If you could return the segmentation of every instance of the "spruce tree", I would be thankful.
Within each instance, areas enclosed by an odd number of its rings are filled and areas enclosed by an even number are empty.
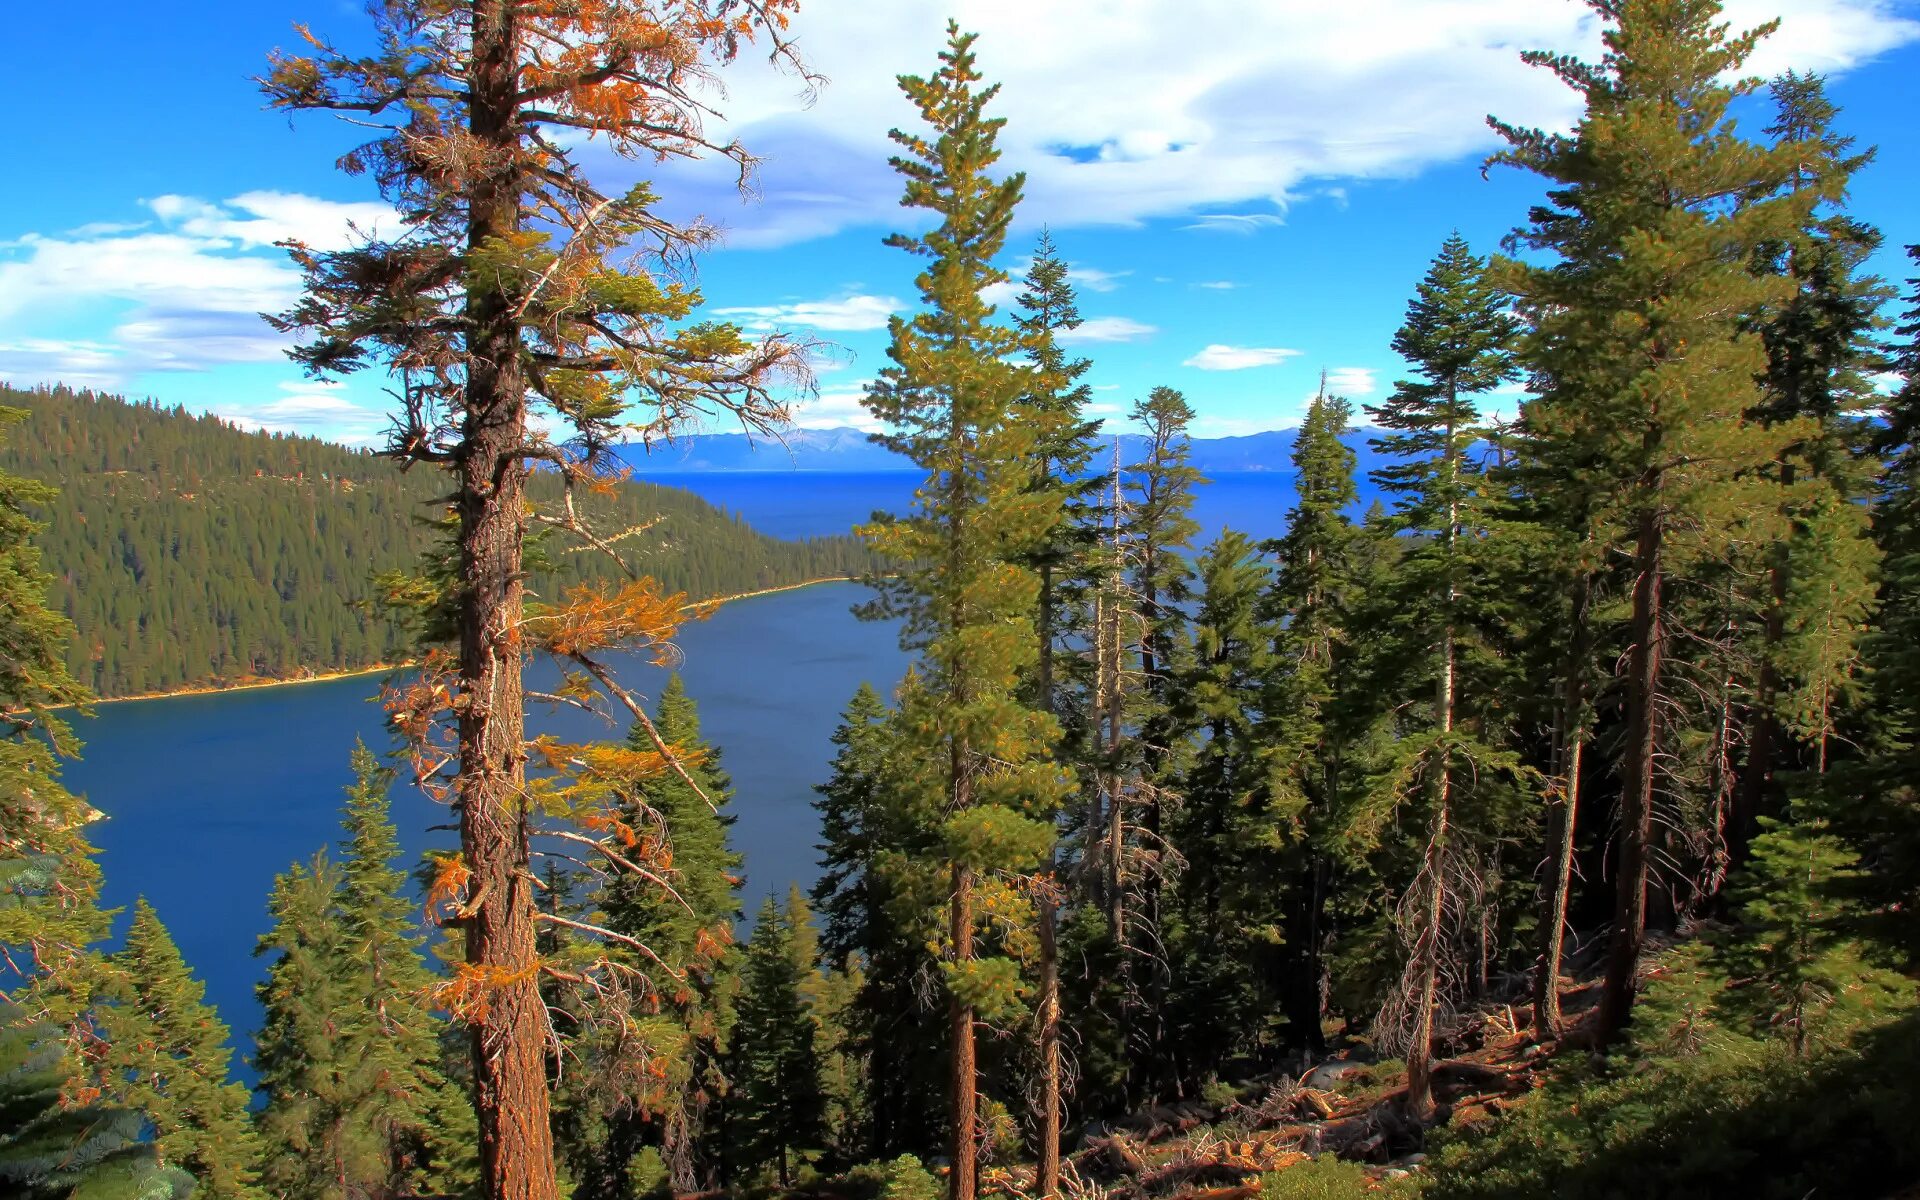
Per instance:
[[[143,1110],[151,1121],[162,1162],[188,1170],[199,1182],[200,1193],[215,1200],[256,1200],[260,1146],[249,1117],[247,1089],[229,1079],[229,1028],[205,1001],[205,985],[193,978],[166,928],[144,898],[137,902],[124,949],[111,956],[108,989],[113,1001],[96,1014],[107,1048],[102,1063],[101,1090],[114,1103]]]
[[[1057,418],[1028,407],[1028,373],[1008,359],[1022,348],[1019,332],[997,322],[981,291],[1007,277],[995,265],[1020,196],[1023,178],[993,179],[1001,121],[984,115],[998,88],[981,87],[970,36],[951,23],[940,70],[930,78],[902,77],[901,86],[928,128],[928,133],[892,132],[903,152],[892,163],[906,182],[903,204],[931,212],[938,224],[923,235],[895,234],[887,240],[926,263],[916,282],[923,306],[919,314],[890,320],[890,363],[864,397],[867,410],[891,431],[874,437],[927,473],[913,516],[879,518],[862,531],[899,569],[883,586],[884,607],[905,616],[904,642],[921,653],[922,685],[900,696],[904,752],[936,765],[942,799],[938,856],[948,876],[943,974],[948,993],[951,1048],[951,1193],[955,1200],[972,1200],[976,1191],[979,1111],[976,1021],[1005,1019],[1020,1010],[1018,964],[1006,954],[976,950],[980,895],[995,896],[1043,860],[1052,843],[1052,820],[1064,797],[1063,773],[1050,759],[1059,728],[1050,717],[1021,703],[1020,684],[1036,658],[1034,548],[1058,520],[1060,496],[1031,490],[1030,454]]]
[[[817,1028],[809,996],[817,976],[812,947],[811,914],[796,887],[782,907],[770,895],[759,910],[744,957],[739,1026],[735,1051],[740,1095],[737,1110],[744,1132],[746,1162],[757,1165],[773,1164],[779,1185],[790,1188],[807,1155],[825,1145],[827,1100]]]
[[[1504,276],[1536,316],[1531,353],[1553,387],[1534,401],[1536,427],[1583,446],[1592,470],[1604,474],[1609,500],[1590,517],[1598,540],[1631,556],[1632,595],[1625,677],[1626,729],[1618,744],[1621,808],[1616,910],[1598,1027],[1603,1040],[1615,1038],[1629,1017],[1644,938],[1657,806],[1668,791],[1661,777],[1674,732],[1662,726],[1672,691],[1670,586],[1730,555],[1739,544],[1773,536],[1766,494],[1756,490],[1756,474],[1804,436],[1805,423],[1755,421],[1766,351],[1745,320],[1783,297],[1782,286],[1747,269],[1757,249],[1794,229],[1810,200],[1782,193],[1793,156],[1745,140],[1734,130],[1728,109],[1759,84],[1734,75],[1770,26],[1730,36],[1714,0],[1592,0],[1606,27],[1604,58],[1596,65],[1542,52],[1527,55],[1582,96],[1587,110],[1571,136],[1493,124],[1510,146],[1495,159],[1542,175],[1552,191],[1515,240],[1550,257],[1539,265],[1509,264]]]

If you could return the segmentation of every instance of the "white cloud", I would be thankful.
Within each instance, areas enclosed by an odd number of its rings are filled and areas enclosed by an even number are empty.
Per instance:
[[[1183,365],[1209,371],[1232,371],[1277,365],[1301,355],[1301,351],[1281,348],[1239,347],[1222,344],[1212,344],[1186,360]]]
[[[1272,213],[1205,213],[1197,216],[1192,223],[1183,226],[1183,230],[1248,235],[1265,228],[1283,225],[1285,220],[1281,215]]]
[[[1130,275],[1132,271],[1111,272],[1095,268],[1075,264],[1070,266],[1068,273],[1070,282],[1078,288],[1084,290],[1103,293],[1117,290],[1121,285],[1120,281]]]
[[[857,294],[834,300],[720,308],[713,310],[713,315],[739,321],[746,329],[762,332],[795,326],[838,332],[870,331],[886,328],[890,316],[905,306],[895,297]]]
[[[393,216],[385,205],[335,202],[278,192],[250,192],[218,204],[174,194],[147,201],[154,222],[90,225],[56,237],[31,233],[0,247],[0,370],[23,382],[62,381],[106,388],[123,387],[147,372],[197,371],[226,364],[276,361],[289,343],[258,316],[289,307],[299,294],[300,274],[272,241],[293,237],[325,249],[347,245],[355,224],[365,230]],[[71,326],[78,319],[92,326],[84,338],[53,336],[47,331]]]
[[[1193,284],[1196,288],[1212,290],[1233,290],[1245,286],[1235,281],[1222,281],[1206,281]]]
[[[1157,332],[1157,327],[1124,317],[1107,316],[1088,318],[1071,330],[1061,330],[1055,335],[1061,343],[1110,343],[1139,341]]]
[[[330,382],[305,380],[280,385],[281,399],[217,412],[213,414],[242,427],[272,432],[317,436],[350,445],[369,446],[379,443],[388,423],[384,414],[361,407],[347,399],[344,386]]]
[[[817,396],[796,403],[793,407],[794,424],[797,428],[823,430],[851,428],[872,432],[882,428],[881,424],[860,402],[872,380],[861,380],[849,384],[822,390]]]
[[[1328,370],[1326,377],[1326,387],[1330,393],[1351,398],[1365,397],[1374,394],[1377,388],[1374,368],[1342,367]]]
[[[814,0],[794,21],[798,46],[830,81],[810,108],[795,78],[743,60],[724,74],[728,94],[714,101],[732,119],[711,131],[737,137],[765,163],[756,190],[764,203],[743,206],[726,165],[669,166],[665,195],[695,193],[690,206],[730,226],[734,246],[779,246],[857,225],[896,224],[901,183],[887,166],[889,126],[910,127],[916,116],[894,87],[894,73],[932,71],[948,14],[982,35],[977,48],[982,72],[1005,85],[992,111],[1008,120],[1001,139],[1005,166],[1029,176],[1022,221],[1059,227],[1134,223],[1149,217],[1189,217],[1200,228],[1250,230],[1274,224],[1301,195],[1330,195],[1344,180],[1404,176],[1493,148],[1486,113],[1521,124],[1564,128],[1577,112],[1575,97],[1548,74],[1518,60],[1526,48],[1596,56],[1599,30],[1587,7],[1573,0],[1262,0],[1051,0],[1044,4],[1009,4],[999,0]],[[1762,75],[1790,66],[1839,71],[1920,35],[1901,0],[1730,0],[1728,19],[1741,26],[1781,13],[1785,24],[1751,64]],[[658,173],[649,163],[625,168],[629,176]]]

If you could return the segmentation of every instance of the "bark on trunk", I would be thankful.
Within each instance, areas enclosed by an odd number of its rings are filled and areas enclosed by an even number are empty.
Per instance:
[[[1037,1195],[1045,1200],[1057,1195],[1060,1170],[1061,1117],[1060,1100],[1061,1059],[1059,1034],[1060,1002],[1057,943],[1055,925],[1057,909],[1050,897],[1042,900],[1039,906],[1040,987],[1038,1001],[1038,1042],[1041,1070],[1041,1094],[1037,1124],[1038,1142]]]
[[[1662,528],[1658,512],[1647,509],[1638,518],[1627,703],[1627,727],[1623,745],[1621,809],[1615,918],[1598,1016],[1597,1037],[1603,1046],[1617,1039],[1627,1023],[1634,1000],[1646,922],[1649,856],[1659,726],[1660,684],[1664,646]]]
[[[1586,677],[1588,649],[1588,607],[1591,597],[1592,579],[1582,572],[1575,583],[1562,698],[1556,738],[1561,800],[1552,817],[1549,846],[1551,862],[1539,968],[1534,983],[1534,1022],[1536,1037],[1557,1037],[1562,1017],[1559,984],[1563,964],[1566,924],[1578,824],[1586,730]]]
[[[974,1012],[957,991],[949,999],[952,1046],[951,1106],[952,1128],[950,1152],[951,1166],[949,1200],[974,1200],[977,1189],[976,1157],[977,1147],[977,1101]],[[972,871],[957,863],[952,870],[952,894],[949,931],[956,965],[972,961]]]
[[[1451,812],[1450,737],[1453,724],[1454,688],[1453,629],[1449,625],[1442,634],[1442,662],[1436,703],[1442,740],[1436,803],[1422,870],[1426,884],[1421,928],[1415,949],[1416,965],[1414,1028],[1408,1055],[1408,1109],[1415,1118],[1424,1121],[1433,1115],[1432,1078],[1432,1047],[1446,881],[1445,875]]]
[[[472,873],[473,914],[465,926],[467,961],[480,971],[490,995],[471,1035],[483,1194],[490,1200],[556,1200],[546,1067],[547,1013],[538,986],[535,898],[529,871],[528,828],[522,803],[524,726],[521,646],[524,465],[520,457],[528,420],[514,300],[484,281],[471,286],[466,303],[470,325],[463,455],[458,467],[460,570],[459,806],[463,855]],[[518,230],[520,198],[516,175],[518,60],[515,6],[498,0],[480,0],[473,6],[470,133],[505,165],[477,174],[469,189],[469,249]]]

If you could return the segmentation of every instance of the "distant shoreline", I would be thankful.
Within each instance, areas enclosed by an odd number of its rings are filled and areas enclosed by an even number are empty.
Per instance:
[[[284,678],[261,678],[227,684],[198,684],[160,691],[133,695],[97,698],[88,702],[89,707],[126,703],[231,693],[323,683],[385,673],[413,666],[412,659],[396,662],[375,664],[343,670]],[[694,602],[687,606],[688,610],[707,609],[714,610],[733,602],[800,590],[826,584],[857,582],[851,575],[812,579]],[[60,709],[72,709],[74,705],[61,705]]]

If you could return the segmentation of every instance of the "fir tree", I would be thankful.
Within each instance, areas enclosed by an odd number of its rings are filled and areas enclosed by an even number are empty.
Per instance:
[[[1621,812],[1616,911],[1599,1023],[1603,1039],[1617,1035],[1629,1017],[1646,923],[1656,806],[1665,793],[1659,773],[1672,741],[1662,724],[1672,687],[1670,585],[1732,553],[1738,544],[1771,536],[1768,504],[1755,490],[1755,474],[1804,436],[1804,423],[1754,421],[1766,351],[1743,320],[1781,298],[1783,287],[1746,269],[1757,249],[1794,229],[1810,199],[1781,194],[1794,155],[1743,140],[1731,126],[1729,107],[1758,83],[1732,77],[1770,26],[1730,36],[1714,0],[1594,0],[1606,23],[1604,59],[1595,66],[1547,53],[1528,54],[1583,97],[1587,111],[1571,136],[1494,125],[1511,146],[1495,159],[1540,173],[1553,189],[1516,241],[1554,257],[1542,266],[1510,266],[1505,275],[1536,316],[1532,352],[1553,387],[1534,401],[1530,419],[1550,437],[1579,443],[1610,489],[1609,501],[1591,517],[1599,540],[1631,557],[1632,599],[1625,678],[1626,729],[1619,743]]]
[[[1782,764],[1796,765],[1782,734],[1812,749],[1810,766],[1824,772],[1836,712],[1858,666],[1859,638],[1873,601],[1877,560],[1866,511],[1868,410],[1878,402],[1868,378],[1880,355],[1873,337],[1887,290],[1863,268],[1882,241],[1877,231],[1846,214],[1843,207],[1851,179],[1874,159],[1832,130],[1838,115],[1819,76],[1788,73],[1770,85],[1778,115],[1767,131],[1794,158],[1787,186],[1793,193],[1813,197],[1802,226],[1780,242],[1761,247],[1757,270],[1789,280],[1793,292],[1757,322],[1768,360],[1758,417],[1768,423],[1796,421],[1806,434],[1764,473],[1777,482],[1792,525],[1770,550],[1766,595],[1758,602],[1763,638],[1746,754],[1728,823],[1730,864],[1741,865],[1760,816],[1780,810],[1776,773]]]
[[[792,1187],[798,1167],[827,1140],[827,1101],[817,1027],[809,997],[817,975],[812,948],[811,914],[796,887],[783,908],[770,895],[759,910],[745,956],[736,1060],[740,1086],[739,1116],[745,1132],[746,1162],[759,1165],[773,1164],[781,1187]]]
[[[265,1015],[253,1057],[265,1105],[257,1121],[262,1143],[261,1185],[276,1197],[335,1199],[456,1194],[471,1183],[473,1114],[466,1097],[441,1071],[441,1021],[430,1009],[431,976],[422,957],[405,873],[393,866],[400,851],[387,808],[392,776],[363,745],[351,757],[355,780],[346,793],[342,867],[323,855],[278,877],[268,908],[275,922],[255,953],[275,955],[259,993]]]
[[[1168,833],[1184,864],[1178,877],[1165,934],[1173,977],[1179,982],[1171,1002],[1174,1052],[1198,1075],[1221,1075],[1238,1052],[1262,1044],[1273,1026],[1273,992],[1247,964],[1269,953],[1276,908],[1272,891],[1273,847],[1259,821],[1267,783],[1262,699],[1273,684],[1275,634],[1264,617],[1272,571],[1247,536],[1228,529],[1210,543],[1196,565],[1198,592],[1193,618],[1193,653],[1172,690],[1182,735],[1202,734],[1180,781],[1181,800]]]
[[[1273,680],[1273,693],[1263,700],[1271,765],[1264,816],[1284,899],[1279,939],[1281,962],[1268,968],[1282,984],[1282,1005],[1295,1044],[1313,1054],[1321,1051],[1326,974],[1327,910],[1332,869],[1328,848],[1341,781],[1337,738],[1330,727],[1346,633],[1349,557],[1359,538],[1346,512],[1357,497],[1355,452],[1343,442],[1352,410],[1349,401],[1326,393],[1324,380],[1298,431],[1292,455],[1297,499],[1285,536],[1268,545],[1278,564],[1265,616],[1276,630],[1275,657],[1288,667]]]
[[[879,695],[864,683],[850,702],[832,739],[838,748],[828,782],[818,786],[815,805],[821,816],[821,874],[812,891],[815,910],[823,916],[819,954],[831,969],[861,978],[843,1019],[852,1054],[865,1061],[865,1157],[879,1158],[937,1145],[946,1031],[915,997],[921,982],[934,968],[926,947],[938,934],[928,901],[939,889],[925,864],[933,852],[932,818],[924,812],[897,724]]]
[[[109,986],[114,1002],[101,1009],[97,1018],[108,1045],[103,1064],[102,1089],[110,1101],[146,1112],[163,1162],[185,1169],[199,1181],[200,1193],[218,1200],[257,1200],[259,1144],[249,1119],[246,1088],[229,1080],[229,1029],[204,999],[205,985],[192,977],[174,941],[144,898],[137,903],[124,949],[111,956]]]
[[[728,1089],[722,1061],[734,1019],[733,927],[740,914],[741,856],[729,845],[731,784],[717,753],[701,736],[697,706],[675,673],[661,690],[652,733],[638,724],[629,732],[628,750],[639,755],[651,750],[655,734],[678,750],[687,774],[648,774],[621,784],[614,818],[636,848],[656,840],[668,846],[670,893],[637,872],[617,871],[607,874],[590,899],[598,924],[632,943],[612,951],[638,981],[629,991],[630,1020],[610,1038],[587,1031],[583,1068],[569,1099],[588,1111],[574,1115],[598,1131],[571,1149],[579,1195],[625,1195],[631,1156],[649,1145],[659,1151],[675,1189],[694,1192],[719,1164],[708,1120],[709,1107]]]
[[[874,436],[927,473],[917,514],[876,520],[862,531],[900,567],[883,591],[893,610],[905,615],[905,643],[921,651],[924,686],[902,692],[901,707],[909,754],[937,763],[943,794],[940,855],[949,876],[944,972],[949,998],[952,1139],[950,1187],[954,1200],[973,1200],[977,1184],[978,1114],[976,1020],[1004,1018],[1020,1010],[1017,963],[1005,954],[976,952],[977,899],[1006,889],[1011,873],[1031,871],[1052,846],[1052,819],[1065,795],[1060,771],[1049,759],[1059,731],[1053,719],[1022,704],[1018,690],[1036,655],[1037,580],[1029,564],[1037,544],[1057,523],[1061,497],[1031,490],[1028,457],[1055,418],[1027,407],[1027,373],[1007,359],[1022,347],[1019,333],[997,322],[981,291],[1007,277],[995,266],[1023,184],[1020,176],[994,180],[1000,120],[984,116],[997,88],[981,88],[970,36],[951,23],[940,70],[930,78],[902,77],[901,86],[930,132],[891,134],[903,151],[892,163],[906,181],[904,205],[930,211],[939,223],[924,235],[895,234],[887,241],[926,262],[917,280],[923,311],[890,320],[890,363],[865,397],[866,408],[893,432]]]

